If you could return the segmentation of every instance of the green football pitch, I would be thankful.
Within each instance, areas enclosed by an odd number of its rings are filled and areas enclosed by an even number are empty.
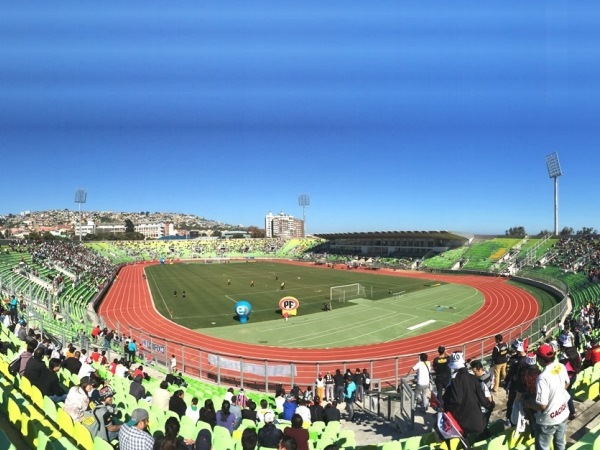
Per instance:
[[[414,336],[453,324],[474,313],[483,303],[483,295],[471,287],[423,279],[391,276],[361,271],[340,270],[264,262],[234,262],[226,264],[210,264],[186,263],[149,266],[146,270],[147,278],[157,310],[166,317],[183,326],[211,336],[242,342],[266,345],[313,348],[338,347],[377,343]],[[331,287],[359,283],[366,288],[364,297],[342,302],[332,301],[332,311],[323,311],[323,304],[329,301]],[[284,322],[279,309],[279,300],[285,296],[294,296],[299,302],[298,315]],[[253,307],[248,323],[242,324],[237,320],[234,307],[239,300],[247,300]],[[281,290],[281,282],[285,282],[285,289]]]

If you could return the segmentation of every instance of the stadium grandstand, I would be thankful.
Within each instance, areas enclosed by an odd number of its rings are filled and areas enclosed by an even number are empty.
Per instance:
[[[575,408],[567,424],[567,449],[600,449],[600,365],[590,356],[597,345],[600,323],[600,239],[596,236],[542,237],[468,236],[442,231],[328,234],[296,239],[191,239],[171,241],[99,242],[84,244],[68,241],[44,241],[6,240],[0,242],[0,291],[2,310],[0,369],[2,388],[0,415],[0,449],[110,449],[118,446],[119,434],[104,433],[107,428],[91,418],[110,398],[120,412],[114,421],[126,430],[145,422],[152,439],[159,438],[174,418],[179,427],[177,434],[191,443],[208,429],[212,447],[217,450],[240,450],[245,430],[261,431],[270,409],[281,431],[291,425],[289,410],[294,395],[313,404],[310,392],[322,393],[324,404],[339,411],[328,421],[304,419],[309,450],[340,449],[356,450],[455,449],[469,447],[485,449],[534,449],[535,439],[526,428],[519,431],[506,415],[509,397],[503,388],[494,394],[496,405],[484,435],[439,433],[436,409],[417,405],[410,378],[396,368],[398,383],[389,389],[375,381],[382,375],[372,370],[359,371],[342,361],[333,362],[343,372],[351,371],[351,379],[362,384],[361,397],[345,399],[343,390],[329,395],[319,380],[323,362],[292,361],[310,367],[310,381],[298,386],[293,378],[278,383],[256,367],[245,367],[244,361],[227,369],[237,377],[209,377],[210,367],[196,367],[181,359],[182,352],[168,352],[161,361],[151,359],[140,334],[131,336],[107,327],[97,308],[115,285],[123,268],[165,260],[175,263],[183,261],[204,262],[263,259],[289,261],[293,263],[385,271],[405,270],[417,274],[462,274],[521,283],[551,294],[556,298],[529,327],[521,329],[508,344],[519,338],[534,349],[545,341],[562,341],[562,351],[574,347],[584,360],[581,370],[575,370],[569,391]],[[240,418],[232,431],[210,422],[210,404],[218,412],[224,399],[239,398],[241,410],[257,411],[263,422]],[[52,393],[40,378],[49,376],[51,366],[58,380]],[[425,342],[419,352],[434,356],[440,342]],[[177,404],[198,404],[198,410],[176,412],[168,403]],[[244,375],[264,377],[262,385],[244,384]],[[400,360],[406,356],[414,365],[419,355],[403,355],[399,349],[393,358]],[[478,343],[482,349],[489,343],[489,334],[482,334]],[[490,370],[490,352],[485,352],[484,368]],[[159,406],[158,397],[168,398],[166,406]],[[206,352],[200,345],[195,352]]]

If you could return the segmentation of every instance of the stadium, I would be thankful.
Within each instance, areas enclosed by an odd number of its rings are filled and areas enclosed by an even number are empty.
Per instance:
[[[600,449],[600,236],[593,225],[600,223],[600,211],[592,205],[597,190],[598,104],[600,5],[596,2],[509,2],[496,2],[52,2],[5,2],[1,12],[0,139],[2,147],[0,238],[0,450],[527,450]],[[561,229],[558,225],[558,179],[564,174],[557,153],[565,153],[565,182],[561,187]]]
[[[374,393],[394,392],[420,353],[427,353],[432,360],[439,344],[464,353],[470,359],[488,360],[494,345],[494,335],[500,332],[508,343],[520,338],[533,344],[541,339],[542,331],[557,334],[559,324],[569,313],[581,311],[598,298],[600,288],[596,282],[596,240],[591,236],[559,238],[548,235],[540,237],[462,237],[444,232],[397,232],[323,236],[290,240],[238,239],[227,242],[227,249],[213,241],[197,241],[92,243],[3,241],[0,259],[1,290],[6,303],[14,293],[28,308],[22,312],[29,325],[55,338],[63,344],[73,343],[89,350],[100,342],[89,341],[95,315],[101,328],[115,329],[117,336],[130,337],[139,343],[139,361],[167,372],[173,354],[183,375],[199,385],[187,395],[207,395],[201,389],[223,389],[227,386],[246,387],[262,399],[279,387],[311,386],[319,373],[358,368],[369,371]],[[598,398],[598,381],[591,369],[581,375],[572,391],[577,401],[584,402]],[[3,327],[3,340],[13,342],[0,366],[8,384],[19,380],[8,372],[8,366],[22,344]],[[284,321],[277,300],[292,295],[299,303],[296,313]],[[248,323],[240,323],[233,306],[243,298],[254,305]],[[21,388],[24,399],[37,403],[42,412],[47,404],[28,387]],[[13,422],[14,406],[5,388],[4,411]],[[32,448],[39,448],[40,438],[24,433]],[[430,257],[411,255],[415,240],[422,241],[419,252]],[[58,416],[45,421],[64,433]],[[364,246],[360,239],[369,240],[364,256],[355,253]],[[61,381],[68,387],[74,380],[62,374]],[[120,352],[122,343],[111,342],[112,351]],[[85,442],[78,448],[101,448]]]

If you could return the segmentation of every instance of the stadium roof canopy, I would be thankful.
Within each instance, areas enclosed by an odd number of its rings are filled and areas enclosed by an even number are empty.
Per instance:
[[[360,239],[378,238],[397,239],[431,239],[454,240],[464,241],[468,239],[460,234],[446,231],[370,231],[368,232],[331,233],[315,233],[315,236],[328,240],[355,238]]]

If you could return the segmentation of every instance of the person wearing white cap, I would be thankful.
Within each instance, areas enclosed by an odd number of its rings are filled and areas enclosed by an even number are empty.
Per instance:
[[[129,421],[121,426],[119,433],[119,450],[152,450],[154,445],[154,438],[148,433],[147,428],[149,421],[149,413],[144,409],[138,408],[133,410]]]
[[[445,412],[451,412],[455,419],[463,430],[465,436],[470,433],[482,434],[486,429],[486,420],[482,408],[490,410],[494,409],[494,403],[485,397],[479,380],[467,370],[462,352],[454,352],[450,357],[450,367],[456,372],[450,384],[447,388],[443,396],[443,405]]]
[[[258,430],[258,441],[260,447],[271,448],[277,448],[280,441],[283,436],[283,431],[276,427],[274,423],[275,419],[275,415],[271,412],[267,412],[264,417],[264,426]]]
[[[535,353],[531,352],[525,356],[525,366],[519,371],[517,385],[517,396],[515,401],[522,399],[524,406],[525,417],[529,422],[529,426],[531,430],[531,435],[533,435],[533,427],[535,423],[534,411],[526,405],[531,401],[535,401],[536,393],[536,385],[538,376],[541,372],[537,364],[537,358]]]

